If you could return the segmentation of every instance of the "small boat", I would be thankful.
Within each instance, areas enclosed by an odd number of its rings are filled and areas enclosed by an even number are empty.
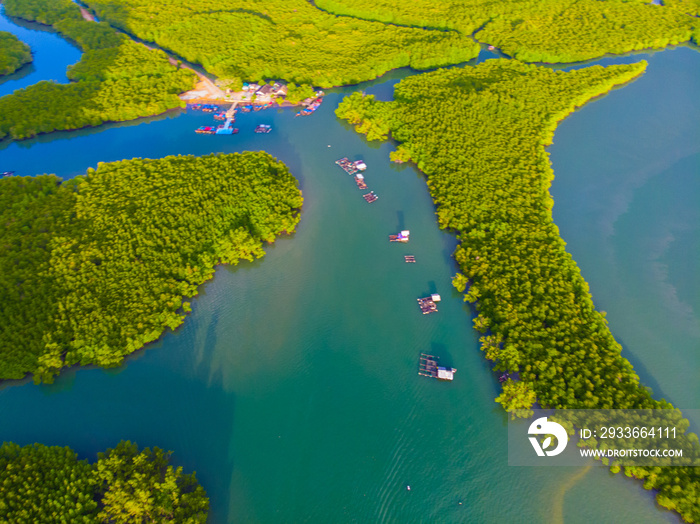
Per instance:
[[[320,106],[322,102],[322,98],[318,97],[320,98],[317,98],[312,102],[305,108],[297,113],[296,116],[306,116],[311,114]]]
[[[407,485],[406,487],[407,491],[410,491],[411,489],[410,485]]]
[[[0,176],[5,177],[13,175],[16,172],[14,171],[3,171],[5,172],[0,172]]]

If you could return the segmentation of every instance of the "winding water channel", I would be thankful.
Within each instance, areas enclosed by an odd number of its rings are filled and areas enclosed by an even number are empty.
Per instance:
[[[508,468],[505,415],[495,403],[497,382],[480,354],[469,309],[452,289],[454,237],[438,230],[424,178],[411,167],[399,168],[388,161],[391,144],[369,144],[332,114],[343,94],[360,88],[388,99],[393,83],[410,72],[401,70],[376,81],[330,93],[313,117],[295,119],[291,110],[242,114],[236,122],[242,133],[232,136],[199,136],[192,131],[212,119],[203,113],[176,111],[164,116],[0,145],[0,167],[25,175],[50,172],[69,179],[100,162],[127,158],[265,149],[286,163],[300,182],[305,201],[301,222],[295,235],[277,240],[261,261],[220,268],[212,281],[204,285],[185,324],[115,370],[84,369],[65,372],[54,385],[8,384],[0,392],[0,440],[70,446],[87,458],[123,439],[175,451],[174,462],[196,472],[211,497],[211,522],[679,522],[673,514],[656,507],[653,496],[636,483],[595,466],[586,472],[573,468]],[[643,78],[585,107],[562,123],[551,151],[556,177],[552,188],[555,220],[590,285],[597,305],[608,312],[611,327],[646,383],[680,407],[699,408],[700,388],[698,259],[700,255],[699,207],[700,52],[686,48],[622,59],[648,59],[651,65]],[[434,351],[458,370],[454,383],[440,383],[416,376],[419,352]],[[381,199],[368,206],[352,180],[332,163],[342,155],[367,161],[367,181]],[[443,296],[438,315],[421,316],[414,299],[432,291]],[[53,63],[66,65],[77,60],[72,47],[56,47]],[[387,235],[404,228],[412,232],[408,245],[388,244]],[[0,30],[9,30],[26,40],[23,30],[0,17]],[[272,123],[273,133],[259,136],[251,131],[257,123]],[[417,264],[404,264],[402,254],[415,254]]]

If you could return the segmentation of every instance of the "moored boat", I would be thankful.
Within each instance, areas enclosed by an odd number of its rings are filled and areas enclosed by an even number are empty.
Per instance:
[[[196,133],[201,134],[215,134],[216,132],[216,128],[212,126],[201,126],[195,130]]]

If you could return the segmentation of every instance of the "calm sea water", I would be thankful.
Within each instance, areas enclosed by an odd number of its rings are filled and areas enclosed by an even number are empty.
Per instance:
[[[23,174],[50,172],[69,178],[100,162],[127,158],[265,149],[285,162],[300,181],[305,200],[301,223],[293,236],[278,239],[262,260],[219,269],[212,281],[204,285],[184,326],[131,358],[123,368],[69,370],[53,386],[7,385],[0,392],[0,440],[70,446],[87,458],[123,439],[173,450],[175,463],[195,471],[211,497],[211,522],[678,522],[675,516],[656,507],[652,496],[637,483],[599,469],[507,467],[505,416],[493,400],[498,393],[497,381],[482,358],[471,325],[472,312],[449,285],[456,268],[451,256],[456,239],[438,229],[423,177],[410,167],[398,168],[387,161],[392,144],[369,144],[332,114],[343,94],[359,88],[388,97],[390,84],[407,72],[395,72],[389,79],[331,93],[314,116],[294,119],[292,111],[270,111],[239,116],[239,136],[198,136],[192,130],[212,120],[206,114],[176,111],[161,117],[67,133],[57,133],[0,148],[0,165]],[[628,207],[617,207],[627,244],[615,244],[616,264],[602,263],[600,229],[580,227],[587,217],[599,218],[601,201],[588,193],[597,190],[588,170],[577,173],[578,147],[587,135],[571,126],[583,126],[609,145],[597,161],[615,165],[638,153],[615,140],[618,119],[633,118],[632,98],[648,115],[662,99],[678,120],[699,109],[687,71],[700,69],[700,54],[680,50],[653,55],[646,78],[584,108],[564,123],[551,152],[558,177],[554,184],[555,217],[590,283],[598,304],[608,311],[615,335],[643,326],[662,339],[674,328],[627,311],[629,298],[613,293],[602,304],[599,289],[620,278],[605,268],[624,273],[624,285],[664,289],[666,280],[675,284],[679,301],[692,292],[694,260],[681,247],[698,243],[697,226],[679,210],[675,195],[697,202],[697,180],[671,172],[683,162],[661,163],[657,174],[627,175],[628,182],[607,192],[648,187],[627,197]],[[667,363],[668,374],[648,364],[642,373],[668,390],[677,373],[698,373],[698,360],[678,356],[678,346],[633,345],[621,334],[628,354],[638,361],[654,357],[680,360]],[[367,183],[381,198],[368,206],[350,177],[332,162],[343,155],[368,162]],[[450,384],[417,377],[419,353],[431,352],[459,370]],[[624,132],[626,141],[667,140],[679,131],[672,116],[663,128],[652,118],[644,129],[638,121]],[[642,232],[657,224],[676,225],[677,240],[654,259],[647,254],[648,239],[662,236],[662,227],[651,236]],[[686,77],[686,96],[660,97],[655,87],[671,73]],[[438,315],[421,316],[415,299],[433,291],[443,295]],[[629,265],[642,255],[650,259],[640,267],[668,264],[668,272],[652,273]],[[410,244],[389,244],[387,236],[401,229],[411,230]],[[274,125],[271,135],[255,135],[251,131],[258,122]],[[612,184],[617,171],[597,175],[600,184]],[[608,99],[629,109],[611,115]],[[404,264],[403,254],[415,254],[417,264]]]

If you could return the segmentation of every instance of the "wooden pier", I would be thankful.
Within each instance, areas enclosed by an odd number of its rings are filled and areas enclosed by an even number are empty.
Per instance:
[[[226,119],[229,119],[234,120],[235,118],[235,113],[237,112],[237,108],[238,102],[234,101],[230,108],[227,110],[225,115]]]
[[[438,311],[436,303],[440,301],[441,299],[440,295],[436,294],[432,294],[430,297],[426,297],[417,299],[420,308],[423,314],[428,314],[433,313]]]
[[[454,368],[449,368],[438,366],[439,357],[423,353],[422,352],[419,361],[419,368],[418,375],[444,380],[452,381],[454,378],[454,374],[457,370]]]
[[[405,255],[404,258],[406,263],[416,263],[415,256],[411,255]]]

